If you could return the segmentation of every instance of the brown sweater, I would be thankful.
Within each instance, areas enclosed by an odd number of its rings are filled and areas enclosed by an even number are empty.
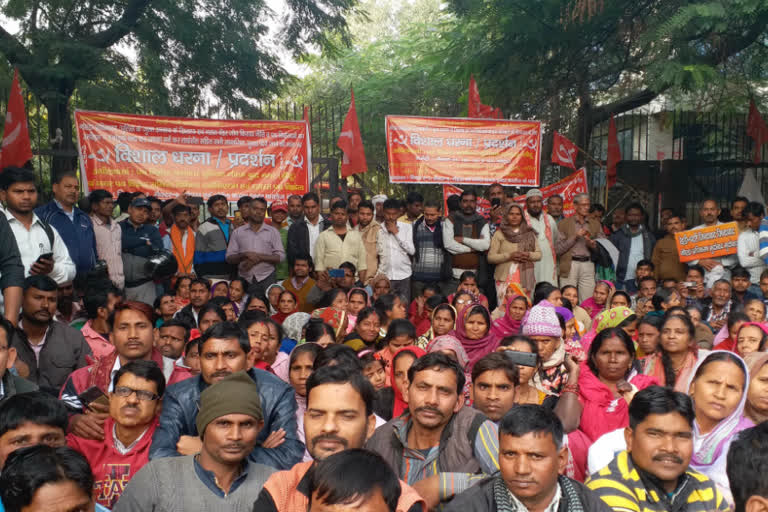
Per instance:
[[[313,304],[307,301],[307,296],[315,286],[316,282],[313,278],[309,278],[301,289],[296,289],[293,285],[290,277],[281,283],[284,289],[295,294],[299,302],[299,306],[298,310],[301,312],[310,313],[315,309]]]
[[[564,240],[564,244],[558,244],[556,250],[559,260],[559,265],[560,277],[568,277],[571,269],[572,255],[571,250],[577,241],[576,234],[578,230],[576,222],[575,215],[564,219],[558,225],[558,229],[561,235]],[[588,217],[587,224],[588,228],[587,230],[593,240],[599,238],[604,238],[602,227],[598,221]]]
[[[655,267],[655,276],[657,280],[670,279],[674,279],[680,282],[685,280],[687,273],[687,266],[679,261],[679,255],[674,236],[669,234],[658,241],[654,248],[652,255],[652,261]]]

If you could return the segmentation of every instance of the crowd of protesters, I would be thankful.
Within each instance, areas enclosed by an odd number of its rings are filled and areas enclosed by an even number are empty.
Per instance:
[[[40,205],[33,172],[9,167],[0,172],[0,238],[0,283],[5,312],[0,325],[0,510],[103,511],[428,511],[768,511],[768,264],[768,224],[763,205],[737,197],[725,212],[712,200],[703,201],[698,214],[703,227],[734,220],[740,227],[736,254],[681,264],[673,235],[689,225],[681,213],[662,209],[659,230],[652,230],[644,207],[635,202],[608,215],[585,194],[573,198],[573,215],[564,215],[562,198],[530,189],[521,205],[501,184],[447,198],[445,207],[414,192],[401,199],[355,193],[331,198],[326,216],[315,192],[269,203],[263,197],[241,197],[233,216],[225,195],[207,197],[204,219],[200,202],[184,195],[164,202],[142,192],[113,194],[99,189],[81,198],[77,176],[66,173],[53,177],[53,201]],[[485,215],[477,210],[481,196],[492,206]]]

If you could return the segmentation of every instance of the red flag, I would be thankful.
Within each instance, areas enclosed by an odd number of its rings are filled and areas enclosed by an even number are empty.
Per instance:
[[[480,100],[479,91],[477,84],[473,76],[471,76],[469,89],[468,108],[468,117],[473,118],[489,118],[502,119],[502,113],[500,108],[495,109],[492,107],[487,105],[483,105]]]
[[[617,176],[617,164],[622,158],[618,141],[617,132],[614,117],[611,115],[609,126],[608,141],[607,156],[607,160],[606,164],[607,168],[607,184],[609,188],[616,184]]]
[[[15,70],[6,113],[4,131],[0,156],[0,169],[10,166],[20,167],[33,158],[28,131],[27,119],[25,109],[24,101],[18,81],[18,71]]]
[[[304,106],[303,111],[303,119],[307,124],[307,132],[308,142],[310,147],[312,142],[311,137],[311,127],[309,113],[309,108],[308,106]]]
[[[367,171],[367,166],[363,143],[361,137],[355,105],[354,93],[351,89],[351,102],[338,140],[337,145],[343,152],[343,159],[341,169],[341,175],[345,178],[351,175]]]
[[[480,106],[481,106],[478,87],[474,78],[471,74],[469,89],[468,104],[468,117],[473,118],[479,117],[478,115]]]
[[[554,135],[551,160],[555,164],[571,168],[576,170],[576,166],[575,161],[578,150],[575,144],[565,137],[556,132],[555,130]]]
[[[759,163],[761,159],[761,153],[762,145],[768,142],[768,127],[765,122],[756,106],[754,100],[750,100],[749,112],[747,120],[747,135],[753,139],[754,139],[754,148],[753,159],[754,163]]]

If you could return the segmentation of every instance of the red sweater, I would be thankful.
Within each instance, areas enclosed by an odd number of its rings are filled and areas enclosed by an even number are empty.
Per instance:
[[[113,431],[114,420],[110,417],[105,421],[104,430],[104,441],[87,440],[71,434],[67,436],[68,446],[82,453],[88,461],[94,475],[94,496],[99,504],[109,509],[114,507],[129,481],[149,460],[149,451],[153,435],[158,423],[157,416],[143,436],[133,448],[124,456],[115,449]]]
[[[72,409],[79,410],[83,408],[77,396],[92,386],[97,386],[106,394],[109,388],[112,369],[119,355],[117,351],[103,357],[91,365],[76,370],[70,374],[60,392],[59,398]],[[170,370],[170,375],[166,376],[168,386],[193,376],[187,368],[177,366],[174,362],[171,369],[170,359],[165,360],[157,348],[152,348],[151,358],[165,374]]]

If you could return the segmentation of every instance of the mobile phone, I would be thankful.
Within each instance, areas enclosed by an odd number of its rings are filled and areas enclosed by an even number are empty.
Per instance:
[[[37,262],[41,262],[39,261],[43,259],[49,260],[52,260],[53,258],[53,252],[49,252],[49,253],[42,254],[38,257]]]
[[[92,386],[84,391],[77,396],[84,408],[85,408],[94,403],[107,406],[109,405],[109,400],[108,396],[104,394],[100,388],[96,386]]]
[[[501,352],[507,357],[514,363],[522,366],[535,367],[537,366],[538,358],[537,354],[527,352],[508,350]]]
[[[330,277],[333,278],[344,278],[345,274],[344,269],[329,269],[328,272]]]
[[[694,282],[687,282],[687,281],[682,283],[684,287],[689,288],[694,288],[696,287],[696,283]]]
[[[494,208],[500,206],[501,202],[501,199],[499,198],[493,198],[491,201],[491,206]]]
[[[195,205],[200,206],[204,204],[203,198],[200,196],[189,196],[185,199],[189,205]]]

